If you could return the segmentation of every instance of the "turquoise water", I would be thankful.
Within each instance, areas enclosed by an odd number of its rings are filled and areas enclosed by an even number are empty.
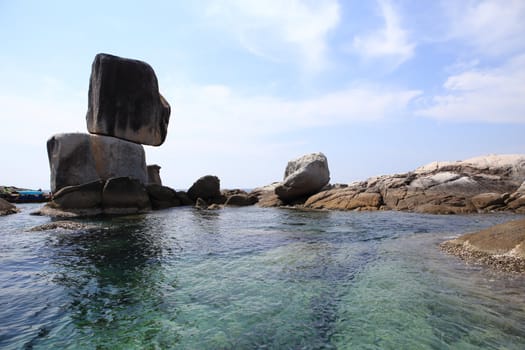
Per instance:
[[[38,205],[24,205],[22,214],[0,217],[0,349],[368,349],[525,349],[525,277],[493,272],[479,266],[468,265],[439,251],[437,245],[447,237],[485,227],[514,218],[508,215],[435,216],[392,212],[357,213],[351,212],[305,212],[251,207],[216,211],[199,211],[192,208],[176,208],[140,216],[85,221],[91,228],[76,231],[56,230],[28,233],[31,227],[49,222],[50,218],[29,216]]]

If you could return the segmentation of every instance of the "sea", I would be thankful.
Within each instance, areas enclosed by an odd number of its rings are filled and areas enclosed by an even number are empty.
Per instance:
[[[459,215],[428,215],[390,211],[368,212],[306,211],[258,207],[228,208],[212,211],[181,207],[139,215],[75,220],[85,225],[82,229],[31,231],[33,227],[51,222],[51,218],[29,215],[41,204],[23,204],[19,214],[0,217],[0,349],[495,349],[525,349],[525,276],[494,271],[484,266],[466,263],[439,250],[438,243],[462,234],[521,217],[507,214]]]

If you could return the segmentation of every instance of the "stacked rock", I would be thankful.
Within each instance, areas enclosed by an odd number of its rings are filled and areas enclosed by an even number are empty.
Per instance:
[[[51,173],[51,190],[54,194],[53,201],[43,208],[43,214],[68,213],[72,215],[117,214],[135,213],[150,210],[152,205],[147,188],[149,182],[155,182],[155,193],[164,192],[158,174],[159,166],[147,169],[143,145],[159,146],[165,141],[170,115],[170,106],[159,92],[157,78],[151,66],[145,62],[123,58],[107,54],[97,54],[94,60],[91,73],[88,98],[88,109],[86,117],[88,134],[77,133],[59,134],[53,136],[46,142]],[[153,181],[148,174],[156,171]]]

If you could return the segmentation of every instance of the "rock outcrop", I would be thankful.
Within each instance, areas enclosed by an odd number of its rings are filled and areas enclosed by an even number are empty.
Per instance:
[[[111,178],[105,181],[99,180],[80,185],[64,187],[53,195],[53,200],[44,206],[37,214],[53,216],[54,217],[66,217],[89,216],[104,214],[116,215],[117,214],[132,214],[143,213],[151,210],[151,203],[148,192],[142,183],[136,179],[129,177],[118,177],[116,178]]]
[[[12,204],[1,198],[0,199],[0,216],[17,213],[19,211],[18,210],[15,205]]]
[[[88,108],[86,117],[87,127],[90,133],[111,136],[138,143],[155,146],[161,145],[166,137],[170,114],[170,107],[167,101],[160,95],[156,76],[151,66],[144,62],[115,56],[107,54],[98,54],[93,61],[89,87]]]
[[[187,194],[190,199],[195,202],[200,198],[209,203],[223,204],[225,200],[221,193],[220,188],[220,181],[218,176],[207,175],[200,178],[188,189]]]
[[[454,162],[435,162],[417,169],[409,173],[374,177],[362,182],[353,183],[346,187],[327,190],[310,197],[305,203],[305,207],[315,209],[364,210],[397,210],[439,214],[448,214],[482,212],[501,210],[509,210],[517,212],[525,212],[525,199],[520,189],[525,178],[525,156],[519,155],[491,155]]]
[[[142,183],[146,183],[148,179],[145,158],[144,146],[111,137],[78,133],[56,134],[47,141],[47,147],[51,176],[50,183],[52,193],[64,187],[79,185],[99,180],[106,180],[113,177],[124,177],[128,176],[136,179]]]
[[[147,168],[147,174],[148,178],[147,183],[149,184],[153,184],[162,185],[162,183],[160,175],[160,171],[161,167],[159,165],[153,164],[155,165],[148,165]]]
[[[512,272],[525,272],[525,219],[513,221],[491,227],[487,229],[474,233],[465,234],[455,239],[444,242],[440,245],[441,249],[447,252],[455,255],[469,262],[486,264],[500,270]]]
[[[310,196],[320,191],[323,187],[329,183],[330,176],[327,159],[323,153],[312,153],[288,162],[285,172],[284,179],[275,189],[275,193],[279,199],[286,203],[292,202],[296,200]]]
[[[87,128],[91,134],[72,133],[54,135],[46,142],[51,173],[50,184],[54,199],[40,210],[40,214],[54,216],[80,216],[104,214],[129,214],[146,212],[152,208],[159,209],[193,202],[184,195],[177,196],[176,192],[169,188],[162,186],[158,165],[146,166],[143,144],[157,146],[162,144],[166,137],[171,107],[159,92],[157,79],[153,70],[147,63],[106,54],[97,54],[93,62],[89,88],[88,109],[86,116]]]

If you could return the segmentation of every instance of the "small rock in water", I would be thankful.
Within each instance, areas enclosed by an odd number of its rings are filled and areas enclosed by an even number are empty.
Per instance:
[[[30,232],[41,231],[45,231],[58,229],[71,230],[77,230],[93,228],[95,227],[93,226],[77,222],[69,221],[56,221],[49,223],[45,224],[34,227],[29,230]]]

